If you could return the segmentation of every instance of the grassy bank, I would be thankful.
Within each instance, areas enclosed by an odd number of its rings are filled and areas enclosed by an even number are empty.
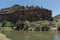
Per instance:
[[[5,36],[7,35],[5,35],[0,33],[0,40],[11,40]]]
[[[7,38],[5,34],[2,34],[6,31],[11,31],[12,30],[11,27],[0,27],[0,40],[9,40],[11,39]]]
[[[12,30],[11,27],[0,27],[0,33],[2,33],[4,31],[11,31]]]

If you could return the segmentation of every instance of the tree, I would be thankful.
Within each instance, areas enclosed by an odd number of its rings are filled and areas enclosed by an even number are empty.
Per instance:
[[[41,27],[44,27],[48,25],[49,24],[48,21],[42,21],[41,23]]]
[[[5,19],[2,23],[2,27],[5,27],[6,23],[6,21]]]
[[[34,7],[37,9],[40,9],[40,7],[38,6]]]
[[[22,6],[16,4],[12,6],[11,9],[16,10],[20,9]]]
[[[48,24],[49,26],[49,22],[47,21],[42,21],[41,25],[42,31],[48,31],[49,29]]]
[[[59,32],[60,30],[60,21],[56,23],[56,25],[58,29]]]
[[[0,23],[0,27],[2,27],[2,23]]]
[[[23,22],[24,26],[24,30],[28,30],[28,29],[30,26],[30,22],[26,20],[24,21]]]
[[[36,7],[33,6],[31,6],[27,8],[31,9],[34,9]]]
[[[14,25],[10,22],[5,20],[2,22],[2,27],[12,27]]]
[[[3,26],[6,27],[12,27],[13,26],[12,23],[7,21],[5,25]]]
[[[28,8],[28,6],[25,7]]]
[[[22,24],[23,23],[19,20],[20,21],[17,21],[16,25],[15,23],[16,29],[14,30],[22,30],[23,29]]]
[[[33,27],[35,30],[36,31],[40,31],[40,22],[31,22],[32,29]]]

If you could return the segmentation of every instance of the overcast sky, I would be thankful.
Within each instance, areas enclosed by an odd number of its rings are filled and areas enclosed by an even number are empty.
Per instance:
[[[46,9],[52,10],[52,15],[54,16],[60,14],[60,0],[0,0],[0,10],[2,8],[6,8],[11,6],[15,4],[23,5],[24,6],[28,5],[29,6],[33,5],[36,6],[36,5],[41,7],[42,6],[44,8],[48,8]]]

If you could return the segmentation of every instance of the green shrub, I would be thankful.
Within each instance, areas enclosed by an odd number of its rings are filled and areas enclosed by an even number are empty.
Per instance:
[[[60,21],[60,19],[55,19],[55,21],[56,23]]]
[[[14,25],[17,26],[21,26],[21,21],[16,21],[18,22]]]
[[[1,23],[3,24],[0,24],[1,25],[3,26],[0,27],[12,27],[14,25],[10,22],[5,20]]]
[[[3,26],[6,27],[12,27],[12,26],[11,22],[5,22],[7,23]]]
[[[34,22],[33,24],[32,22],[32,26],[36,27],[40,27],[40,24],[36,22]]]
[[[0,23],[0,27],[2,27],[2,23]]]
[[[25,27],[28,26],[29,27],[30,26],[30,22],[26,20],[24,21],[23,22],[23,23]]]
[[[60,21],[56,23],[57,27],[60,27]]]
[[[45,27],[50,23],[47,21],[42,21],[41,26],[41,27]]]

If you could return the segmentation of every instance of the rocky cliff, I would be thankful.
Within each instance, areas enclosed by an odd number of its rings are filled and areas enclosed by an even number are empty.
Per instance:
[[[51,22],[52,18],[52,11],[44,8],[41,8],[37,6],[36,7],[32,6],[28,7],[29,6],[24,7],[24,6],[15,5],[13,6],[8,8],[2,9],[0,11],[0,21],[1,21],[5,20],[10,21],[14,23],[15,23],[19,20],[22,21],[22,20],[35,21],[46,20],[50,20]]]

